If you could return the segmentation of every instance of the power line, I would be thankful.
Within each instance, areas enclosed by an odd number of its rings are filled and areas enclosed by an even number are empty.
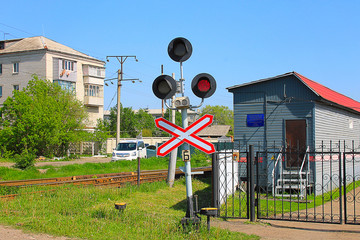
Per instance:
[[[11,26],[0,22],[1,25],[14,29],[18,31],[20,31],[30,35],[34,36],[37,34],[30,33],[24,30]]]

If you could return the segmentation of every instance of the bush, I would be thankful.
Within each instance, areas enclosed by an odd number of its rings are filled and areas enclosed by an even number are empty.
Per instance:
[[[15,156],[15,163],[16,161],[15,167],[23,170],[26,169],[28,169],[34,167],[36,155],[32,153],[27,152],[23,152],[21,155],[17,154]]]
[[[191,162],[192,162],[199,166],[205,166],[209,165],[209,160],[211,159],[210,155],[207,154],[197,149],[195,149],[193,154],[191,156]]]

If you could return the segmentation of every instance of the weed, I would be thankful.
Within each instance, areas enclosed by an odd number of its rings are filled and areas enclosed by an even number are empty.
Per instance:
[[[250,236],[240,233],[236,233],[212,227],[210,234],[206,228],[206,221],[201,222],[199,229],[192,229],[188,232],[184,232],[180,223],[181,218],[185,216],[186,210],[186,204],[178,204],[186,201],[186,191],[184,179],[176,180],[173,188],[168,188],[165,181],[160,182],[143,184],[139,187],[135,186],[128,186],[121,188],[81,187],[72,185],[53,187],[32,187],[18,190],[22,192],[27,191],[48,190],[53,189],[53,191],[46,191],[41,194],[23,194],[11,201],[5,201],[0,203],[0,222],[21,227],[28,230],[62,236],[91,239],[212,239],[259,239],[255,236]],[[194,179],[193,188],[195,192],[201,193],[210,187],[208,183]],[[127,206],[124,211],[120,212],[113,205],[117,202],[126,202]],[[211,198],[204,193],[203,197]]]

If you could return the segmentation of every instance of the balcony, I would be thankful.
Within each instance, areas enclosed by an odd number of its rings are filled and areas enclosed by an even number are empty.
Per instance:
[[[87,65],[83,65],[83,76],[93,77],[100,78],[104,79],[105,77],[105,68],[98,67]]]
[[[105,100],[101,97],[91,96],[85,96],[84,99],[84,105],[91,106],[103,106],[103,101]]]

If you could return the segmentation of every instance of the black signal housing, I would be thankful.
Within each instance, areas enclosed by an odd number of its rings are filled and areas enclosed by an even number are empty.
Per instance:
[[[191,86],[193,93],[198,97],[204,99],[202,98],[207,98],[213,95],[216,89],[216,82],[214,78],[214,77],[207,73],[202,73],[195,76],[192,81]]]

